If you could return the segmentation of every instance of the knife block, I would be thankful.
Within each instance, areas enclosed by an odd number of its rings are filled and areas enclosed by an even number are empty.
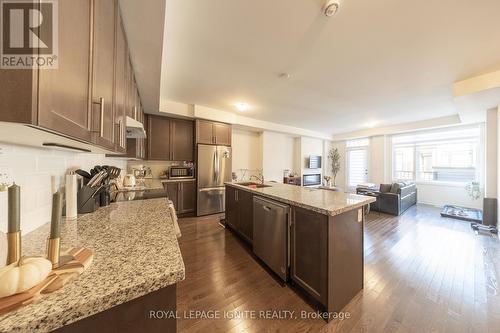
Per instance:
[[[99,189],[92,188],[86,185],[79,189],[77,196],[77,208],[78,214],[82,214],[91,213],[95,211],[100,207],[99,203],[100,195],[98,195],[100,191]]]

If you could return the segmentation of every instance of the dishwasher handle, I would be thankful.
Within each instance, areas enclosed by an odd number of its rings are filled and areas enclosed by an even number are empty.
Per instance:
[[[266,211],[271,211],[271,208],[268,206],[263,205],[262,208]]]

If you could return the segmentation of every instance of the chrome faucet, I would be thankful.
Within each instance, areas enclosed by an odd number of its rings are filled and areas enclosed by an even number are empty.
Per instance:
[[[254,178],[259,181],[260,181],[261,184],[264,184],[264,176],[261,172],[259,175],[260,176],[252,175],[251,174],[250,179],[251,181],[253,177]]]

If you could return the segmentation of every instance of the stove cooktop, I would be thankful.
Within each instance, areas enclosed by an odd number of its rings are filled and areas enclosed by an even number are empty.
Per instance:
[[[111,202],[119,202],[128,201],[143,200],[161,198],[167,198],[167,192],[163,189],[149,189],[139,190],[135,189],[130,191],[120,191],[111,193]]]

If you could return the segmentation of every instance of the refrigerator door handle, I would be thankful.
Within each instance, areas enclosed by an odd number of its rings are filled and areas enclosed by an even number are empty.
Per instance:
[[[215,175],[216,179],[215,180],[217,184],[219,183],[220,179],[220,164],[218,152],[218,149],[216,149],[215,154],[215,160],[216,158],[215,164],[216,168],[215,171]]]
[[[215,151],[213,155],[213,168],[214,172],[212,176],[212,179],[215,183],[217,180],[217,155],[216,157],[217,151]]]

